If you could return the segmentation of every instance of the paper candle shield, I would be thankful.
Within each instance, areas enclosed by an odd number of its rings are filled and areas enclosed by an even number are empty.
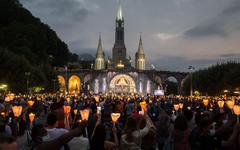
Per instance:
[[[235,103],[236,102],[232,100],[228,100],[226,103],[229,108],[229,109],[233,109]]]
[[[30,113],[29,115],[29,119],[31,123],[34,119],[35,117],[35,114],[34,113]]]
[[[179,103],[179,108],[182,109],[183,109],[183,103]]]
[[[209,100],[207,99],[203,99],[203,102],[204,106],[208,106]]]
[[[238,116],[240,115],[240,105],[235,105],[233,108],[234,114]]]
[[[64,110],[64,112],[65,114],[70,113],[71,107],[72,106],[63,106]]]
[[[29,100],[28,103],[28,104],[31,108],[35,102],[31,100]]]
[[[177,111],[178,111],[180,107],[179,108],[179,104],[174,104],[174,110]]]
[[[80,112],[82,120],[84,120],[88,121],[90,110],[88,109],[83,109],[85,110],[80,110]]]
[[[145,101],[144,102],[140,102],[141,109],[146,112],[147,110],[147,105]]]
[[[119,113],[111,113],[111,118],[113,122],[118,122],[116,121],[120,118],[121,114]]]
[[[218,100],[218,105],[220,109],[222,109],[224,105],[224,101],[220,100],[219,102]]]
[[[15,117],[19,117],[21,115],[22,111],[22,106],[13,106],[12,109],[13,112]]]

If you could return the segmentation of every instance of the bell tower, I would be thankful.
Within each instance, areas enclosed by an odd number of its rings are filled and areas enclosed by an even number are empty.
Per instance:
[[[124,18],[122,13],[122,9],[120,0],[119,0],[119,4],[116,19],[115,36],[115,42],[112,51],[112,64],[114,68],[119,68],[117,67],[121,62],[124,66],[125,67],[129,67],[130,65],[129,61],[126,57],[126,51],[127,51],[125,46],[124,37]]]

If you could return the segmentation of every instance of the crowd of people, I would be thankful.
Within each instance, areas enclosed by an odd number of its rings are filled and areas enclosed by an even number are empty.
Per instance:
[[[132,95],[128,96],[120,95],[89,95],[74,96],[68,95],[51,95],[45,94],[28,96],[20,95],[8,97],[5,95],[0,97],[0,150],[8,150],[17,149],[22,150],[35,149],[39,150],[48,149],[55,150],[59,149],[64,150],[109,150],[113,149],[126,150],[226,150],[240,150],[240,126],[238,116],[240,112],[239,97],[192,97],[170,96],[146,96]],[[233,105],[239,106],[239,111],[228,105],[228,100]],[[120,117],[115,120],[111,117],[113,113],[118,113]],[[88,110],[87,118],[82,112],[82,110]],[[15,106],[19,106],[22,108],[16,107],[15,111]]]

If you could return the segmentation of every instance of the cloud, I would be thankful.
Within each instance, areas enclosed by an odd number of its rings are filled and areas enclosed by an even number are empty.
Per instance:
[[[23,6],[31,10],[32,13],[37,16],[41,16],[41,20],[42,18],[44,22],[46,22],[55,27],[60,27],[64,28],[68,26],[75,24],[73,23],[84,21],[85,18],[90,14],[96,12],[99,8],[97,4],[90,2],[87,0],[36,0],[32,1],[26,0],[20,0],[21,3],[23,3]]]
[[[179,36],[179,34],[175,34],[165,33],[157,33],[156,35],[161,41],[165,41],[170,40]]]
[[[216,17],[206,21],[206,22],[200,24],[186,31],[185,30],[184,36],[187,38],[195,38],[213,36],[217,36],[224,37],[234,30],[239,30],[239,25],[240,19],[239,14],[240,16],[240,1],[238,0],[233,0],[231,4],[231,5],[226,8],[218,15]]]
[[[195,67],[196,68],[200,69],[200,67],[206,67],[208,66],[216,63],[216,60],[204,59],[190,59],[186,57],[171,56],[165,55],[167,56],[162,56],[161,58],[155,59],[150,61],[150,63],[155,64],[155,65],[157,68],[157,70],[164,70],[177,71],[181,71],[185,72],[189,71],[188,68],[189,65],[191,65]]]

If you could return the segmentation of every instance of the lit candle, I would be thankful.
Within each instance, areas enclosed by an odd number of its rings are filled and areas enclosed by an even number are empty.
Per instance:
[[[28,103],[28,104],[31,108],[35,102],[31,100],[29,100]]]
[[[75,109],[74,110],[74,114],[77,115],[77,111],[79,110]]]
[[[66,114],[70,113],[71,107],[72,106],[64,106],[66,105],[63,106],[64,110],[65,115]]]
[[[233,109],[234,105],[235,105],[235,101],[233,100],[228,100],[226,103],[229,108],[229,109]]]
[[[120,113],[111,113],[111,118],[114,123],[117,122],[118,118],[119,119],[121,115]]]
[[[203,103],[207,108],[209,101],[208,99],[203,99]]]
[[[234,105],[233,110],[235,114],[236,116],[237,114],[237,121],[239,124],[239,120],[240,110],[240,105]]]
[[[13,112],[15,117],[19,117],[21,115],[22,111],[22,106],[13,106],[12,109]]]
[[[80,110],[80,112],[82,120],[84,120],[88,121],[90,110],[88,109],[83,109],[85,110]]]
[[[141,109],[146,112],[147,110],[147,105],[145,101],[141,102],[140,103]]]
[[[183,109],[183,103],[179,103],[179,108],[182,109]]]
[[[66,99],[68,103],[71,101],[70,97],[67,97]]]
[[[223,100],[219,100],[221,101],[218,101],[218,105],[220,109],[222,109],[224,105],[224,101]]]
[[[35,114],[33,113],[29,113],[29,118],[30,122],[33,122],[34,118],[35,118]]]
[[[178,111],[180,107],[179,104],[174,104],[174,110],[177,112]]]

